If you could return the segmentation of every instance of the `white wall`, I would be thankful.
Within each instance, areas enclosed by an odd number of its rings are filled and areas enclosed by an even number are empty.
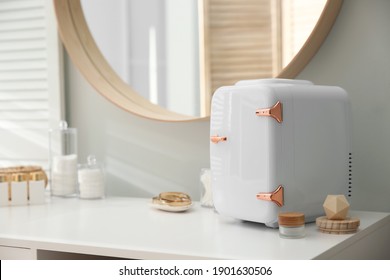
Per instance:
[[[320,50],[311,62],[298,77],[311,80],[316,83],[339,85],[348,91],[351,101],[352,114],[353,168],[353,189],[352,202],[354,208],[383,211],[390,211],[390,185],[388,176],[390,172],[390,59],[389,51],[390,47],[390,1],[386,0],[367,1],[363,0],[345,0],[339,17],[333,30]]]
[[[96,155],[98,160],[105,160],[108,176],[108,194],[150,197],[164,191],[171,190],[186,191],[195,198],[198,197],[198,180],[200,168],[209,166],[208,153],[209,153],[208,122],[178,123],[156,122],[131,115],[117,108],[95,92],[93,88],[82,78],[68,58],[66,61],[67,119],[72,127],[78,127],[79,139],[79,152],[80,160],[85,161],[88,154],[92,153]]]
[[[318,84],[340,85],[348,91],[351,98],[353,122],[353,208],[382,211],[390,211],[390,186],[387,175],[390,171],[390,111],[387,107],[390,102],[390,57],[388,53],[390,46],[390,16],[390,1],[384,0],[367,1],[363,0],[345,0],[339,17],[331,33],[318,53],[298,78],[311,80]],[[80,141],[80,155],[83,159],[90,153],[94,153],[107,164],[109,193],[114,194],[150,197],[162,191],[175,190],[185,191],[198,198],[198,175],[201,167],[208,166],[209,141],[208,122],[176,123],[166,123],[148,120],[133,116],[116,108],[95,92],[77,72],[67,58],[66,80],[67,90],[67,117],[71,124],[79,129]]]

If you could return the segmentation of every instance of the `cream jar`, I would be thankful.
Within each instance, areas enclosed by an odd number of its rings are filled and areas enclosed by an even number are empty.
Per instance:
[[[43,172],[45,171],[34,171],[36,172],[31,172],[30,175],[28,187],[29,191],[29,204],[44,204],[45,202],[45,190],[47,178],[45,173]]]
[[[28,174],[26,173],[14,173],[13,175],[12,173],[11,192],[11,198],[10,205],[27,205],[28,203]]]
[[[305,217],[303,213],[297,212],[286,212],[284,213],[279,213],[278,221],[279,223],[279,233],[280,237],[285,238],[295,239],[298,238],[302,238],[306,235],[305,228]]]
[[[10,193],[9,186],[10,188],[9,181],[9,175],[7,174],[0,174],[0,206],[8,206],[9,204],[9,199]]]

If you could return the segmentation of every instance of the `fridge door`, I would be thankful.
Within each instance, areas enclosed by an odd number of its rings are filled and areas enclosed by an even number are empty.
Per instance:
[[[219,213],[244,220],[271,224],[275,223],[279,207],[275,202],[259,199],[258,194],[265,194],[274,192],[280,185],[275,177],[276,169],[276,164],[275,154],[280,153],[281,141],[277,136],[282,128],[282,122],[271,116],[255,114],[259,110],[265,112],[273,107],[280,101],[271,88],[261,85],[254,86],[244,86],[224,87],[217,90],[213,96],[210,131],[211,135],[210,146],[210,160],[212,175],[213,198],[215,207]]]

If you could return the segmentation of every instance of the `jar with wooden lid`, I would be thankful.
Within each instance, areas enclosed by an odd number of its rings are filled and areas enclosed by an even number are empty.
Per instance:
[[[280,237],[293,239],[296,238],[303,238],[305,235],[305,217],[303,213],[297,212],[286,212],[284,213],[279,213],[278,221],[279,223],[279,233]]]
[[[37,171],[29,173],[29,182],[28,186],[29,192],[29,204],[41,204],[45,203],[45,189],[47,181],[47,177],[44,171],[42,169],[41,171]]]
[[[8,206],[9,202],[9,175],[7,174],[0,174],[0,206]]]
[[[14,173],[12,174],[11,187],[11,196],[10,205],[27,205],[28,201],[28,174],[26,173]]]

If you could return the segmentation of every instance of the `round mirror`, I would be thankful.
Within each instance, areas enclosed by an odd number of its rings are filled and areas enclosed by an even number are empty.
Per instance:
[[[239,80],[275,77],[292,78],[299,73],[321,45],[332,25],[341,6],[341,1],[309,0],[231,0],[227,1],[213,0],[154,0],[110,1],[106,0],[92,1],[69,0],[55,2],[59,30],[64,44],[72,60],[91,84],[106,98],[125,110],[148,118],[171,121],[193,120],[208,117],[212,93],[220,86],[233,84]]]

